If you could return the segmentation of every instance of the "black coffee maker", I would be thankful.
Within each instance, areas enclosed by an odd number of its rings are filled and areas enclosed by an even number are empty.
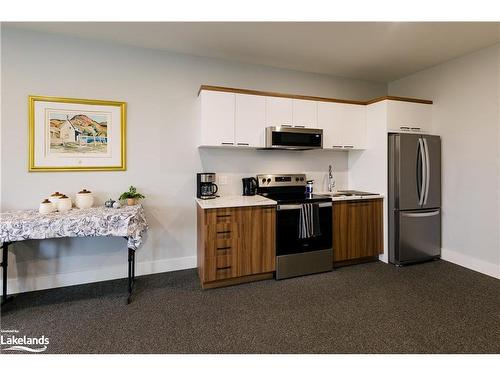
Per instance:
[[[216,178],[216,173],[197,173],[197,197],[201,199],[212,199],[218,197],[217,193],[218,189],[217,185],[215,184]]]
[[[243,192],[243,196],[252,196],[256,194],[257,187],[258,183],[256,179],[257,178],[251,177],[247,178],[242,178]]]

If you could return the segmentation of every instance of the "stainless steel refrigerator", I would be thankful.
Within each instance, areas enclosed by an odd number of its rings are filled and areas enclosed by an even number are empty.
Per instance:
[[[388,167],[389,189],[389,261],[397,266],[439,258],[441,254],[441,141],[439,136],[397,133],[399,134],[389,134],[389,163]]]

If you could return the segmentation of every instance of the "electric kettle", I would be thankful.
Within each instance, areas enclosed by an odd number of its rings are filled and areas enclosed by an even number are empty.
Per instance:
[[[252,177],[248,177],[250,178],[242,178],[243,192],[243,196],[252,196],[256,194],[257,186],[257,182],[256,178]]]

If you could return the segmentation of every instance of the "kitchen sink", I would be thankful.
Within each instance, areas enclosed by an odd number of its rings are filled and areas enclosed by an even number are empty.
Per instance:
[[[379,195],[375,193],[364,192],[360,191],[348,190],[346,191],[338,191],[335,193],[331,192],[333,193],[319,194],[321,195],[331,197],[344,197],[359,196],[363,197],[364,196],[368,196]]]
[[[318,194],[322,196],[333,197],[339,197],[354,196],[354,194],[352,193],[326,193],[322,194]]]

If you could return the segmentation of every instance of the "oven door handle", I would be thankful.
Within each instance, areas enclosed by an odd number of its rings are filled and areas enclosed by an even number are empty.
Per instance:
[[[277,205],[277,211],[288,210],[294,210],[301,209],[302,205],[303,204],[285,204],[281,205]],[[318,205],[320,208],[327,207],[332,207],[332,202],[321,202],[323,203],[319,203]]]

